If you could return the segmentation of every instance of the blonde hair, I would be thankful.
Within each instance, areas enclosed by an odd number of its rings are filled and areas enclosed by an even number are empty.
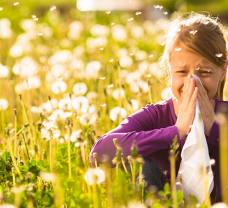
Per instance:
[[[226,41],[223,34],[222,27],[219,23],[217,17],[216,19],[206,15],[202,14],[194,13],[186,18],[178,18],[174,20],[170,27],[171,27],[167,35],[167,39],[164,52],[162,57],[162,61],[168,65],[169,60],[172,47],[176,44],[181,42],[183,44],[187,47],[195,51],[219,67],[223,67],[227,61],[227,56]],[[220,84],[219,88],[216,94],[216,98],[223,100],[223,92],[225,83],[226,75]]]

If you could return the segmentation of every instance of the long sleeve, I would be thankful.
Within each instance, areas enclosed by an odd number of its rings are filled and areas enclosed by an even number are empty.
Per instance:
[[[158,123],[161,120],[165,120],[160,118],[162,112],[159,113],[159,109],[152,105],[148,105],[139,111],[132,115],[128,117],[116,128],[102,136],[98,140],[93,147],[90,154],[90,160],[93,164],[93,153],[97,153],[97,158],[98,162],[102,162],[102,156],[104,155],[108,156],[109,160],[112,160],[115,155],[116,150],[112,139],[117,138],[119,144],[122,148],[124,157],[130,154],[130,150],[133,143],[135,143],[137,146],[139,154],[144,157],[149,157],[153,153],[160,150],[169,149],[176,135],[179,137],[177,128],[175,125],[171,125],[160,128],[159,127],[165,124]]]
[[[207,142],[208,144],[214,146],[218,145],[220,135],[219,137],[219,125],[217,121],[214,121],[213,125],[212,126],[210,131],[209,136],[206,136]]]

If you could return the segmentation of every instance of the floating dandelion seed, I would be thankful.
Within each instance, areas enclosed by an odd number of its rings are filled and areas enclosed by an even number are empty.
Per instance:
[[[14,1],[13,6],[18,6],[19,4],[19,2],[15,2]]]
[[[127,21],[129,22],[132,22],[134,19],[132,16],[130,19],[129,17]]]
[[[2,111],[7,110],[8,106],[9,105],[7,100],[3,98],[1,98],[0,101],[0,111]]]
[[[86,181],[88,185],[100,184],[101,183],[105,181],[105,173],[101,168],[97,167],[98,168],[89,168],[86,173],[84,177],[84,178]]]
[[[140,11],[138,11],[134,13],[136,14],[134,15],[138,16],[142,14],[142,12]]]
[[[107,15],[111,14],[111,11],[107,11],[105,12]]]
[[[2,7],[0,7],[0,11],[3,11],[5,9]]]
[[[51,12],[56,10],[57,7],[54,5],[50,7],[49,11],[51,11]]]
[[[35,21],[38,21],[38,17],[36,15],[32,15],[32,19]]]
[[[155,10],[156,9],[161,9],[159,10],[163,9],[163,6],[159,5],[154,5]]]
[[[198,31],[197,30],[193,30],[189,32],[191,35],[195,35]]]
[[[224,55],[222,53],[218,53],[214,55],[217,57],[220,58]]]
[[[177,48],[175,48],[176,53],[177,52],[179,52],[183,49],[179,47]]]

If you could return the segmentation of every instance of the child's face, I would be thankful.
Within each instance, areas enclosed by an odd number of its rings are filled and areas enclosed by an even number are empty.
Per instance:
[[[204,87],[207,92],[208,97],[211,99],[215,98],[216,93],[218,89],[220,83],[225,75],[225,68],[220,68],[199,54],[189,49],[185,46],[181,44],[177,45],[179,46],[174,46],[171,52],[170,57],[170,67],[172,82],[172,91],[174,95],[178,100],[182,101],[182,93],[185,80],[186,82],[187,75],[192,74],[197,75],[200,79]]]

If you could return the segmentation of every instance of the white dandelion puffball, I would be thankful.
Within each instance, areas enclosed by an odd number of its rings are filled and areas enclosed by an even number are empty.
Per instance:
[[[127,113],[125,109],[121,107],[115,107],[112,109],[111,110],[109,114],[110,119],[113,121],[115,121],[119,118],[125,118],[127,115]]]
[[[109,28],[107,26],[98,24],[96,24],[92,26],[90,30],[90,33],[94,36],[107,36],[109,33]]]
[[[7,78],[9,74],[9,70],[7,66],[3,65],[0,63],[0,78]]]
[[[0,98],[0,111],[2,111],[7,110],[7,109],[9,105],[7,100],[3,98]]]
[[[168,88],[163,89],[161,93],[161,96],[163,100],[165,100],[171,98],[173,95],[172,91],[170,87],[166,87]]]
[[[45,172],[41,172],[40,175],[40,176],[44,181],[49,182],[54,182],[56,178],[56,176],[52,173]]]
[[[83,82],[79,82],[81,83],[76,83],[73,87],[73,91],[74,95],[78,96],[83,95],[85,95],[87,91],[87,85]]]
[[[89,62],[86,66],[85,73],[86,78],[97,78],[99,72],[101,68],[101,63],[98,61],[93,61]]]
[[[124,55],[119,58],[119,63],[121,67],[126,68],[130,67],[133,63],[133,61],[131,57],[127,55]]]
[[[72,40],[76,40],[79,39],[81,34],[83,30],[83,24],[79,21],[73,21],[71,24],[70,22],[68,34],[68,38]]]
[[[101,168],[97,167],[98,168],[89,168],[86,173],[84,177],[84,178],[88,185],[100,184],[101,183],[105,181],[105,173]]]
[[[58,80],[52,84],[51,87],[51,91],[55,94],[59,94],[65,92],[67,88],[67,84],[62,80]]]
[[[113,39],[114,39],[121,42],[126,40],[127,38],[127,32],[124,26],[120,25],[114,25],[111,30],[112,35]]]
[[[0,20],[0,38],[2,39],[6,39],[11,38],[13,32],[12,31],[11,27],[11,23],[9,19],[5,18],[1,19]]]
[[[226,204],[222,202],[219,202],[214,204],[213,203],[212,208],[228,208],[227,204]]]
[[[112,95],[114,99],[118,100],[125,97],[125,90],[121,88],[120,88],[113,90]]]

